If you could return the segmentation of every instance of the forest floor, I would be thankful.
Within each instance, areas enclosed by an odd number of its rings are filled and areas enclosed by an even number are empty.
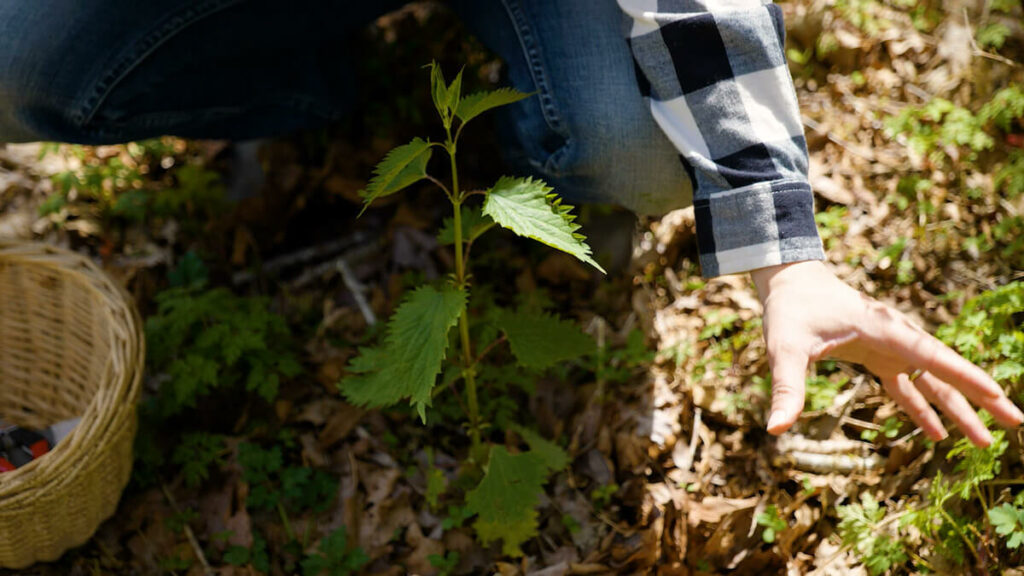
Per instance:
[[[1021,574],[1024,503],[1015,484],[1024,470],[1019,432],[1001,434],[994,450],[957,453],[959,433],[939,443],[928,442],[868,375],[854,366],[820,361],[808,381],[808,408],[792,433],[777,439],[764,432],[769,385],[758,298],[746,275],[700,279],[691,209],[637,222],[631,234],[621,210],[582,207],[583,232],[602,230],[598,259],[632,250],[629,262],[601,277],[565,254],[533,248],[507,234],[474,249],[474,278],[494,301],[538,306],[575,320],[597,343],[598,353],[480,392],[490,420],[519,422],[561,445],[572,463],[551,477],[537,506],[539,535],[525,543],[521,558],[479,543],[461,502],[465,432],[450,415],[460,408],[446,393],[423,425],[408,407],[367,411],[345,403],[337,386],[358,346],[373,341],[409,286],[446,275],[453,259],[432,234],[447,213],[428,185],[386,199],[358,218],[361,191],[377,161],[392,147],[434,129],[423,59],[433,56],[451,71],[466,63],[466,81],[482,89],[497,85],[502,65],[470,38],[446,10],[429,3],[412,5],[368,29],[362,114],[337,126],[268,142],[258,152],[267,179],[259,195],[227,202],[229,183],[247,174],[230,143],[165,139],[121,146],[0,146],[0,237],[51,242],[91,255],[133,294],[152,334],[169,320],[157,297],[171,286],[193,285],[195,298],[224,303],[226,326],[245,316],[269,336],[252,357],[298,360],[245,390],[251,364],[206,350],[233,385],[193,391],[176,413],[142,424],[134,476],[116,513],[90,542],[59,560],[18,574],[315,574],[329,564],[336,574],[800,574],[843,575],[895,573]],[[788,52],[807,132],[819,225],[833,267],[846,282],[905,313],[993,366],[1020,405],[1024,370],[1024,288],[1024,193],[1024,13],[1019,2],[909,2],[902,0],[794,0],[780,3],[787,17]],[[473,182],[489,182],[502,172],[494,139],[483,124],[468,134],[463,170]],[[146,399],[156,398],[170,362],[151,340]],[[972,319],[956,320],[971,299],[1001,289],[1001,297],[969,310]]]

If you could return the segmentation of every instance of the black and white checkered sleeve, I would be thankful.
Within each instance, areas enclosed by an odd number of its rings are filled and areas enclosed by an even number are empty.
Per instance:
[[[702,274],[707,277],[752,270],[770,265],[825,258],[815,225],[812,192],[807,178],[808,158],[798,105],[784,54],[784,29],[781,11],[773,3],[751,0],[617,0],[627,17],[629,43],[636,63],[638,80],[656,121],[679,150],[695,187],[694,201]]]

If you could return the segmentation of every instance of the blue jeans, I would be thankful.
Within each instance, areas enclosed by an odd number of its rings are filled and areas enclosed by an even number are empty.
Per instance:
[[[352,109],[354,75],[344,53],[344,39],[402,1],[333,3],[321,0],[296,0],[286,3],[263,0],[0,0],[0,143],[43,140],[98,144],[121,142],[168,134],[194,138],[248,139],[284,133],[339,118]],[[512,86],[538,95],[498,111],[496,118],[506,158],[514,172],[542,177],[569,201],[617,203],[640,213],[661,213],[691,203],[690,183],[677,152],[656,125],[638,90],[632,59],[622,31],[622,17],[614,0],[454,0],[452,5],[479,38],[505,60]]]

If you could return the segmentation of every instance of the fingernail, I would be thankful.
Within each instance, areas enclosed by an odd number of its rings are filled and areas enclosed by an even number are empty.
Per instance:
[[[978,438],[976,439],[975,444],[982,448],[985,448],[991,445],[993,441],[993,438],[988,430],[985,430],[984,433],[980,434]]]
[[[1011,420],[1017,425],[1024,423],[1024,414],[1009,398],[1003,397],[998,400],[995,406],[992,406],[995,410],[993,414],[1000,420],[1006,419]],[[999,417],[1001,412],[1002,418]]]
[[[1018,424],[1024,423],[1024,413],[1015,405],[1011,401],[1007,400],[1011,408],[1011,413]]]
[[[785,417],[784,413],[780,410],[776,410],[771,412],[767,424],[767,429],[770,431],[774,430],[776,427],[781,426],[784,422]]]

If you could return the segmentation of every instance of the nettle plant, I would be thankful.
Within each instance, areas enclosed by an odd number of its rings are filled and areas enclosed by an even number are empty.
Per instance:
[[[449,386],[439,387],[439,376],[453,346],[452,368],[446,371],[445,384],[461,384],[464,391],[464,410],[470,443],[467,469],[484,472],[476,487],[465,494],[464,518],[475,516],[474,529],[484,544],[501,538],[505,555],[520,555],[522,544],[537,533],[537,502],[549,475],[567,466],[568,457],[556,444],[522,426],[509,426],[529,447],[527,451],[510,452],[504,445],[487,442],[496,428],[483,420],[478,389],[485,366],[482,362],[506,341],[518,366],[530,370],[541,370],[595,351],[595,343],[574,324],[540,312],[491,310],[485,318],[499,329],[472,331],[468,305],[471,283],[469,255],[472,244],[497,225],[567,253],[600,270],[570,211],[543,181],[530,178],[501,177],[490,189],[467,191],[460,187],[456,158],[459,139],[467,124],[485,111],[525,99],[531,95],[506,88],[463,96],[461,72],[447,84],[437,62],[430,64],[432,98],[445,132],[443,143],[417,138],[390,151],[377,167],[363,194],[364,210],[375,200],[394,194],[424,179],[436,184],[451,204],[453,212],[438,234],[439,243],[453,245],[455,270],[442,285],[424,285],[412,290],[390,318],[382,344],[359,350],[339,388],[351,403],[369,407],[386,407],[408,400],[425,424],[434,397]],[[451,172],[448,185],[427,171],[436,150],[446,155]],[[473,342],[472,333],[486,335],[487,341]],[[457,338],[449,338],[449,331],[457,326]]]

